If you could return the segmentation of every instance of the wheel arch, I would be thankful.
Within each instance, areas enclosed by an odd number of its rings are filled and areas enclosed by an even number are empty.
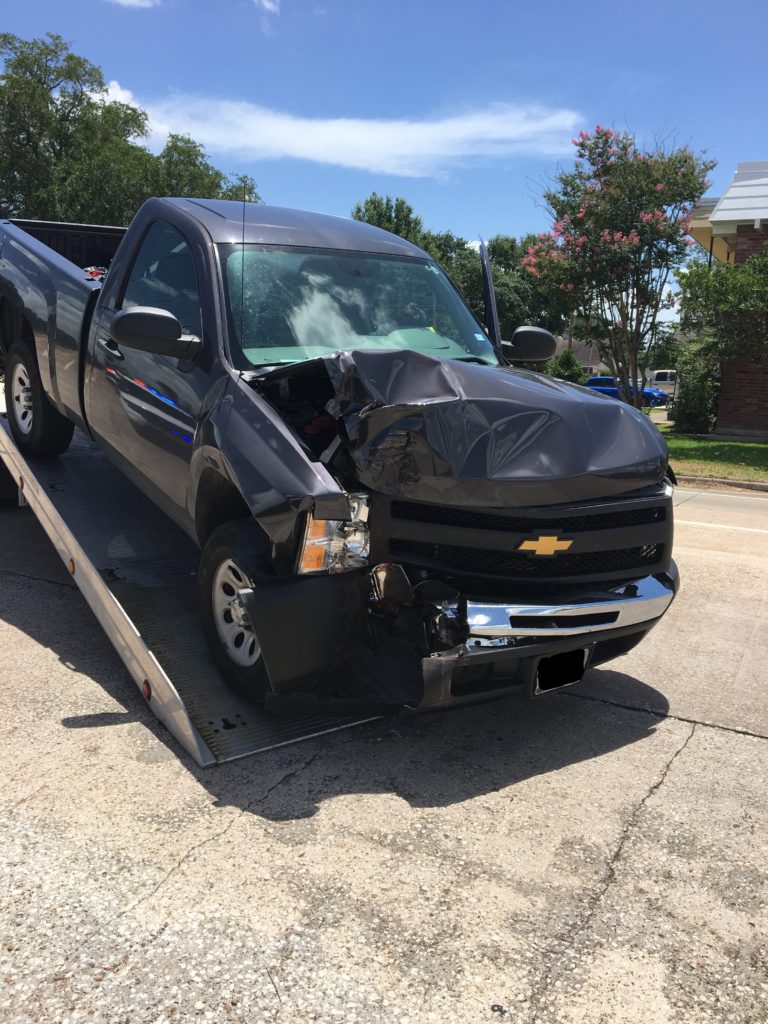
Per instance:
[[[6,297],[0,297],[0,354],[6,356],[13,344],[19,343],[28,348],[33,355],[37,358],[34,332],[31,324],[19,306],[13,303]]]
[[[195,530],[198,542],[202,549],[214,529],[228,521],[251,517],[251,511],[239,490],[217,470],[208,467],[201,475],[197,487],[195,506]]]

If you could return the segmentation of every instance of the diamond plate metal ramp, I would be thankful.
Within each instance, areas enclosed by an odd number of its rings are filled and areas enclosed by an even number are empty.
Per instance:
[[[208,656],[199,623],[194,595],[199,553],[194,543],[121,474],[93,444],[78,431],[64,456],[40,463],[28,463],[14,446],[4,416],[0,423],[0,457],[17,481],[23,480],[23,493],[65,564],[74,563],[74,579],[140,689],[147,680],[153,692],[147,704],[201,767],[232,760],[369,721],[372,717],[267,713],[244,700],[229,689]]]

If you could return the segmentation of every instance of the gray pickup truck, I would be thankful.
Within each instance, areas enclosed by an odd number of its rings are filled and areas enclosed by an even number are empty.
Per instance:
[[[499,339],[490,269],[485,252],[486,324],[481,326],[446,275],[425,252],[396,236],[356,221],[264,206],[191,199],[153,199],[145,203],[128,229],[22,221],[0,223],[0,351],[4,360],[7,415],[15,443],[30,459],[62,456],[77,426],[202,549],[197,583],[202,628],[216,664],[230,683],[253,698],[318,695],[330,702],[355,701],[355,664],[405,674],[417,683],[418,696],[409,706],[424,709],[496,696],[521,685],[534,695],[579,681],[585,670],[630,650],[665,613],[679,585],[672,548],[672,511],[665,442],[650,420],[624,403],[508,364],[549,354],[551,337],[533,328],[520,328],[509,345]]]

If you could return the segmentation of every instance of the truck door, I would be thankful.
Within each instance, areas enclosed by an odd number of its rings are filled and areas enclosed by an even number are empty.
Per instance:
[[[204,396],[210,385],[210,354],[203,350],[193,363],[118,346],[110,336],[111,322],[119,311],[135,306],[149,306],[170,311],[181,322],[183,333],[203,336],[203,316],[193,250],[179,230],[161,219],[152,224],[144,237],[121,292],[101,312],[91,337],[91,365],[87,399],[87,415],[93,434],[125,472],[174,518],[184,522],[194,437]]]

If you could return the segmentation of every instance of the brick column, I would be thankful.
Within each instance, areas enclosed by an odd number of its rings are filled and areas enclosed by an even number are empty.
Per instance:
[[[716,432],[721,433],[753,435],[768,438],[768,366],[740,361],[721,365],[721,386],[718,406]]]
[[[764,225],[758,230],[752,225],[737,225],[736,247],[734,254],[734,263],[739,264],[743,263],[752,256],[762,253],[768,245],[768,225]]]

